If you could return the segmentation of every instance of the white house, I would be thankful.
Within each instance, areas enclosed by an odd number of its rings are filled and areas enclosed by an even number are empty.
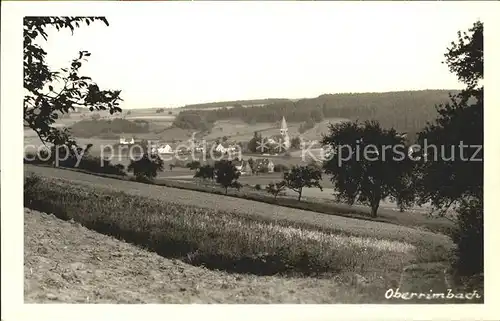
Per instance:
[[[125,139],[127,138],[121,137],[120,138],[120,144],[123,145],[133,145],[134,143],[134,138],[132,138],[129,140]]]
[[[225,154],[227,152],[227,148],[225,147],[220,143],[216,146],[215,151],[223,154]]]
[[[168,144],[163,144],[165,145],[161,145],[157,150],[158,153],[161,154],[173,154],[173,150],[171,146]]]
[[[230,145],[226,150],[229,152],[236,152],[239,148],[239,146],[237,145]]]
[[[269,173],[273,173],[274,171],[274,167],[275,167],[274,163],[270,160],[269,160],[267,165],[268,169],[268,170]]]

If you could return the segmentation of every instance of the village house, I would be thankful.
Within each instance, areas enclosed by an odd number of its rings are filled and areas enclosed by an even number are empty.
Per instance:
[[[219,143],[214,150],[217,152],[222,153],[220,154],[225,154],[227,151],[227,147],[222,144],[224,143]]]
[[[267,158],[263,158],[265,159],[256,159],[255,162],[255,171],[258,173],[273,173],[274,171],[275,166],[273,162]]]
[[[273,173],[274,172],[274,168],[275,166],[273,162],[271,161],[273,160],[269,160],[267,165],[268,171],[269,173]]]
[[[135,143],[134,138],[132,138],[128,140],[126,138],[122,137],[120,137],[120,145],[133,145]]]
[[[173,154],[173,150],[171,146],[168,144],[162,144],[157,148],[157,152],[160,154]]]
[[[241,150],[239,145],[234,144],[230,144],[226,142],[221,142],[223,143],[218,143],[214,150],[214,151],[218,152],[222,154],[231,153],[238,152],[236,151]]]
[[[241,175],[251,175],[252,173],[252,169],[248,161],[244,160],[242,161],[234,161],[233,163],[235,166],[238,172],[240,172]]]

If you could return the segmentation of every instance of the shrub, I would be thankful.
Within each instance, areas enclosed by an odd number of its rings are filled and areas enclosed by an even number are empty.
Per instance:
[[[274,168],[274,171],[277,172],[285,172],[289,171],[289,167],[283,164],[276,164]]]
[[[198,169],[201,165],[202,164],[198,161],[191,161],[193,162],[188,162],[186,165],[186,167],[190,169],[190,170],[194,170]]]
[[[112,165],[109,160],[98,157],[89,156],[85,156],[81,161],[78,167],[79,168],[96,173],[110,174],[117,175],[126,176],[125,167],[121,164]]]
[[[33,173],[30,173],[26,178],[25,176],[24,184],[25,188],[35,186],[35,185],[40,183],[41,182],[41,178],[37,175]]]
[[[266,190],[268,193],[273,195],[275,200],[277,200],[276,199],[278,195],[282,195],[286,187],[286,185],[285,181],[281,181],[283,182],[275,183],[269,183],[266,188]]]
[[[39,165],[42,164],[46,165],[53,164],[58,167],[71,168],[78,168],[95,173],[110,174],[115,175],[126,176],[124,166],[120,164],[114,165],[108,160],[100,157],[90,156],[88,152],[92,146],[90,143],[85,150],[79,148],[77,156],[73,151],[67,158],[63,147],[59,152],[59,161],[55,163],[55,149],[53,146],[50,152],[44,149],[37,154],[33,153],[26,153],[24,160],[24,163]],[[80,154],[83,153],[79,161],[78,159]]]
[[[134,134],[139,133],[149,133],[149,123],[139,123],[125,119],[116,118],[112,120],[98,119],[86,120],[82,120],[76,123],[71,126],[71,131],[75,136],[88,138],[98,136],[102,134],[115,134],[120,135],[123,133],[130,133]]]
[[[156,155],[152,154],[144,153],[142,157],[136,161],[132,159],[128,167],[128,172],[133,172],[135,177],[137,181],[146,182],[151,182],[157,175],[157,171],[163,171],[164,164],[162,159]]]
[[[53,161],[51,157],[49,157],[49,151],[42,149],[44,150],[40,150],[37,155],[37,153],[28,152],[25,154],[24,161],[25,164],[51,164]]]
[[[260,184],[256,184],[255,187],[256,190],[258,191],[262,190],[262,186]]]
[[[459,274],[468,276],[475,274],[482,273],[484,269],[484,240],[483,217],[483,201],[478,199],[462,203],[458,211],[458,227],[451,236],[457,247],[456,251],[457,257],[455,263],[455,268]]]
[[[216,178],[216,182],[222,186],[225,190],[226,195],[229,187],[233,187],[239,190],[241,188],[241,184],[237,181],[240,175],[240,173],[231,161],[222,160],[215,163],[214,170]]]
[[[284,180],[283,184],[288,188],[299,194],[298,195],[298,200],[300,201],[302,196],[302,192],[304,187],[316,187],[322,190],[320,183],[322,177],[321,173],[321,169],[311,165],[306,166],[295,166],[288,172],[284,173]]]
[[[215,175],[214,174],[214,167],[213,167],[207,163],[206,165],[199,167],[196,172],[194,176],[194,178],[200,178],[204,180],[206,179],[210,179],[213,180]]]

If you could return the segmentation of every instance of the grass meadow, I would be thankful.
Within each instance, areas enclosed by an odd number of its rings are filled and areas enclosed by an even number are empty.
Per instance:
[[[268,277],[331,279],[355,291],[354,296],[372,302],[383,298],[383,293],[402,284],[402,272],[408,266],[417,264],[447,264],[452,257],[453,246],[449,239],[442,235],[398,225],[317,213],[215,194],[106,178],[67,170],[33,167],[40,173],[47,170],[47,176],[28,174],[26,178],[24,196],[26,208],[53,214],[62,220],[73,221],[98,232],[138,246],[166,258],[179,260],[190,265],[223,272]],[[403,281],[409,283],[435,282],[433,289],[445,286],[437,276],[442,270]],[[56,178],[55,172],[62,173],[60,178]]]

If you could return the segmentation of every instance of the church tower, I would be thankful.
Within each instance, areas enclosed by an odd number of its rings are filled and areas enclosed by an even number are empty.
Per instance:
[[[281,126],[281,127],[280,131],[282,136],[288,135],[288,130],[285,118],[284,116],[282,119]]]
[[[288,129],[286,121],[284,116],[283,116],[281,124],[280,132],[283,138],[283,144],[286,149],[288,149],[289,148],[291,144],[290,139],[288,133]]]

